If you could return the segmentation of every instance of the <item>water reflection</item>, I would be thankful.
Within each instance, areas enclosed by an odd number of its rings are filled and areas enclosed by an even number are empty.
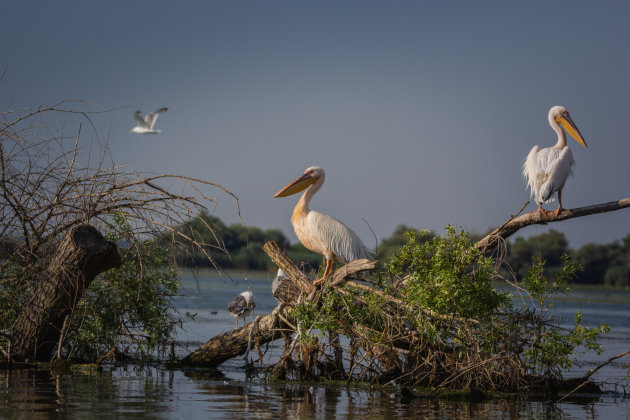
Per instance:
[[[620,394],[578,399],[560,405],[558,410],[547,402],[515,399],[477,402],[450,401],[427,398],[404,399],[398,390],[366,390],[339,385],[279,384],[267,384],[259,380],[246,380],[243,375],[201,370],[172,370],[154,366],[128,366],[111,366],[103,372],[72,372],[56,373],[49,370],[20,370],[0,371],[0,418],[101,417],[120,416],[174,418],[305,418],[345,418],[349,419],[382,418],[450,418],[467,419],[490,418],[512,419],[565,418],[616,418],[629,416],[628,400]]]
[[[336,418],[356,419],[375,418],[436,418],[469,419],[492,418],[507,419],[578,418],[597,419],[630,418],[630,404],[622,388],[606,387],[616,392],[593,398],[579,398],[561,404],[558,409],[543,401],[511,399],[476,402],[449,401],[426,398],[404,399],[398,390],[370,390],[328,384],[266,384],[257,374],[248,375],[240,358],[221,365],[220,370],[171,370],[159,366],[113,365],[105,367],[103,372],[90,371],[54,372],[39,369],[0,371],[0,418],[109,418],[113,417],[194,419],[199,418],[279,418],[283,419]],[[614,332],[602,340],[606,352],[600,356],[589,354],[570,376],[576,376],[630,347],[630,294],[614,294],[614,303],[606,292],[588,291],[571,294],[569,301],[556,303],[560,314],[569,326],[577,309],[583,310],[586,325],[593,326],[602,321],[610,322]],[[188,311],[199,314],[194,322],[185,323],[178,339],[187,346],[178,349],[178,355],[183,356],[214,335],[233,328],[233,320],[227,311],[227,301],[245,286],[208,276],[207,280],[189,281],[191,297],[181,296],[175,302],[182,312]],[[257,309],[264,313],[270,312],[276,304],[270,289],[271,278],[249,276],[249,283],[257,298]],[[627,359],[621,359],[598,371],[595,380],[615,384],[628,379]]]

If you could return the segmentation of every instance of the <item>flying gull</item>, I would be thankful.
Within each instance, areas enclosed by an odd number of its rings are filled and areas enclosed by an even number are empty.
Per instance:
[[[156,122],[158,115],[167,111],[168,108],[164,107],[157,110],[146,115],[143,120],[140,109],[134,113],[134,117],[138,124],[130,131],[131,133],[146,134],[157,134],[161,132],[161,130],[154,130],[153,128]]]

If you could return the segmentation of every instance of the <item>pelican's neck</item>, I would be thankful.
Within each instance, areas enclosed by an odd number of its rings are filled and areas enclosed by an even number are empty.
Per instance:
[[[551,117],[550,116],[549,121],[549,122],[551,126],[557,134],[558,139],[557,142],[554,147],[559,149],[562,150],[567,146],[566,135],[564,131],[560,125],[555,121],[555,118]]]
[[[324,178],[322,175],[315,183],[308,187],[302,195],[294,209],[292,219],[306,217],[309,211],[309,205],[312,198],[319,189],[320,189],[324,182]]]

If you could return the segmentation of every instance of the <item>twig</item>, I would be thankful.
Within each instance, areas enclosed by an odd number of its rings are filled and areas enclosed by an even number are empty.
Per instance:
[[[256,318],[252,324],[249,333],[247,349],[244,356],[245,361],[247,362],[247,358],[251,348],[253,333],[254,329],[256,329],[261,318],[261,316],[257,314]]]
[[[559,399],[554,403],[554,407],[555,406],[562,401],[567,398],[571,395],[576,392],[586,384],[589,382],[588,379],[601,368],[622,357],[630,353],[630,349],[626,351],[621,353],[617,355],[610,358],[604,362],[593,369],[589,370],[585,376],[583,377],[584,381],[582,383]]]

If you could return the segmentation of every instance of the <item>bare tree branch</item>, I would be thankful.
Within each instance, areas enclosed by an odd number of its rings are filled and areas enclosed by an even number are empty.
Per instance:
[[[630,207],[630,198],[625,198],[620,200],[578,208],[566,210],[557,216],[553,213],[544,214],[537,211],[530,212],[515,218],[511,218],[499,227],[477,242],[476,246],[484,253],[488,253],[493,251],[507,238],[522,228],[535,224],[544,224],[566,220],[573,218],[619,210],[625,208]]]

